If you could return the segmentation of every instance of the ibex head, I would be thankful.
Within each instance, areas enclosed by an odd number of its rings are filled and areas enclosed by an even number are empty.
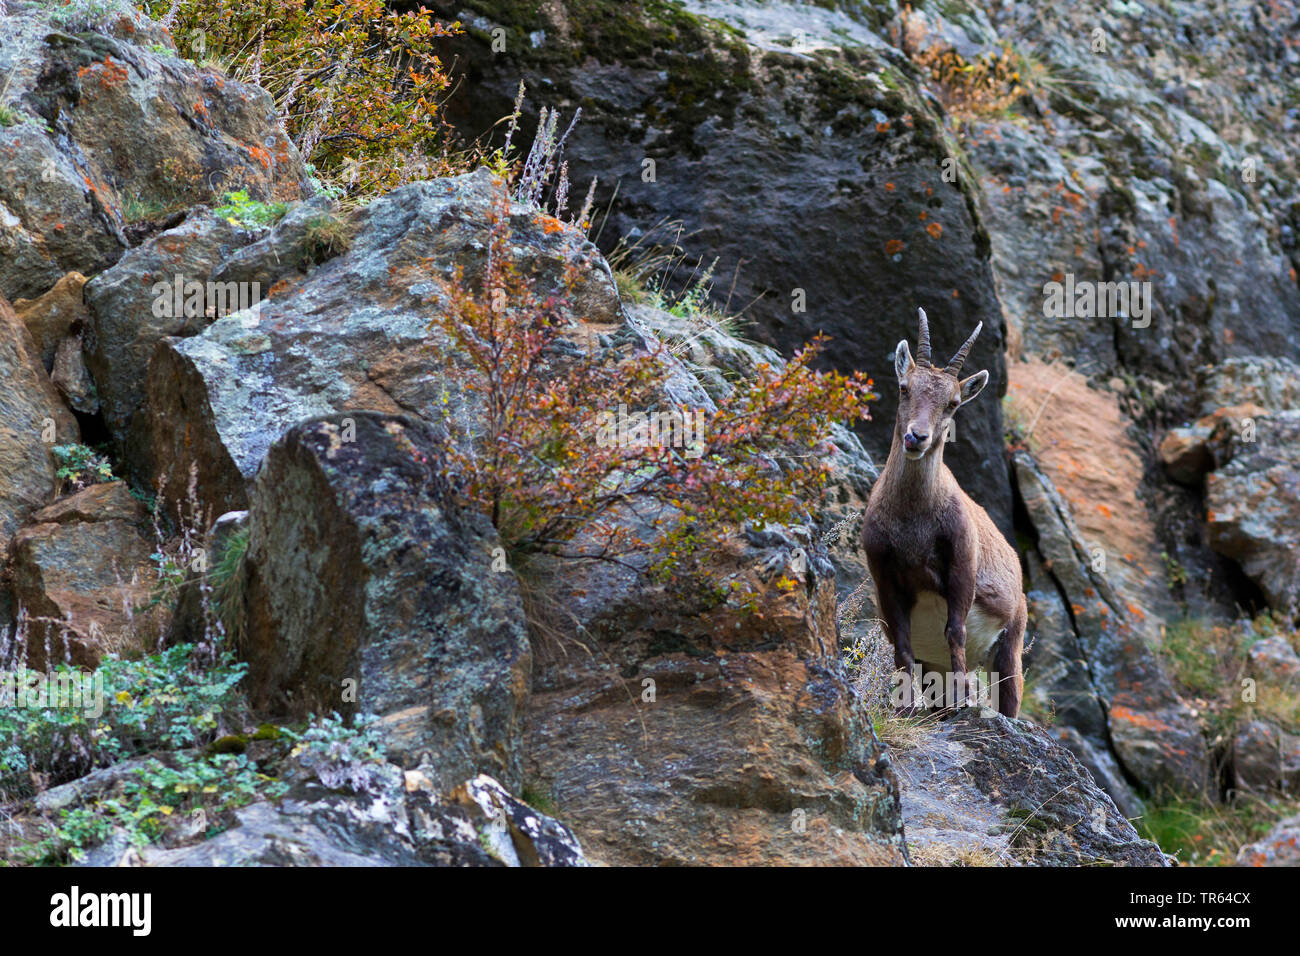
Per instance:
[[[948,425],[957,409],[974,398],[988,384],[988,372],[984,370],[961,380],[958,375],[970,349],[982,329],[982,321],[944,368],[940,369],[931,364],[930,341],[927,317],[923,309],[918,309],[920,326],[917,358],[913,360],[907,341],[900,341],[895,353],[895,367],[899,382],[899,401],[897,428],[901,430],[905,456],[912,460],[920,459],[937,443],[942,442]]]

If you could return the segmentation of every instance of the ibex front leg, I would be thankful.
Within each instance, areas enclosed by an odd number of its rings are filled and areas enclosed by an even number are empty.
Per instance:
[[[950,652],[953,682],[955,690],[953,706],[959,708],[966,705],[969,692],[967,673],[966,650],[966,620],[974,600],[976,567],[973,554],[965,554],[966,549],[959,546],[954,549],[955,554],[947,569],[944,595],[947,605],[945,636]]]
[[[900,581],[895,578],[885,560],[874,558],[868,554],[868,565],[876,585],[879,608],[887,636],[893,645],[895,667],[903,671],[903,687],[907,689],[902,701],[902,710],[909,712],[916,707],[912,691],[915,660],[910,641],[910,614],[914,600],[907,595]]]

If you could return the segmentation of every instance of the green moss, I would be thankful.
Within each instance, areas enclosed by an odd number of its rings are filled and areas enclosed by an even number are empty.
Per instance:
[[[261,723],[257,729],[248,739],[253,740],[275,740],[280,738],[281,734],[281,730],[278,726],[268,723]]]
[[[613,133],[635,136],[623,105],[577,94],[558,66],[576,68],[590,60],[663,75],[642,107],[648,121],[666,133],[657,145],[691,153],[693,130],[701,122],[715,114],[730,124],[743,93],[754,87],[749,49],[739,31],[724,23],[689,13],[676,3],[648,0],[612,4],[598,0],[576,0],[566,6],[567,37],[562,40],[551,38],[534,46],[529,37],[538,32],[554,30],[537,5],[500,0],[470,0],[465,6],[505,30],[506,52],[523,66],[554,79],[553,93],[578,102],[588,112],[600,116],[602,127]],[[469,33],[487,44],[491,39],[484,31],[471,29]]]
[[[243,753],[247,746],[247,739],[244,735],[230,734],[218,738],[208,747],[208,752],[212,754],[220,754]]]
[[[544,784],[536,781],[525,781],[520,794],[520,799],[534,809],[548,816],[555,817],[559,811],[551,789]]]

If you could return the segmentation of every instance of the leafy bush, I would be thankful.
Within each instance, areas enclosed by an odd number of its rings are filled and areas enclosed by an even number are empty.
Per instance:
[[[223,197],[223,203],[214,209],[214,213],[235,225],[244,228],[272,226],[281,220],[288,210],[287,204],[280,202],[263,202],[251,198],[247,192],[241,190],[228,193]]]
[[[1028,62],[1013,50],[1009,42],[1004,42],[999,54],[986,53],[969,60],[943,39],[928,40],[929,29],[924,16],[906,7],[900,17],[901,27],[897,36],[899,46],[930,80],[931,89],[959,129],[973,120],[1009,115],[1012,106],[1026,93]]]
[[[404,13],[390,12],[382,0],[270,0],[254,4],[233,4],[225,0],[146,0],[144,9],[171,29],[179,50],[203,61],[215,61],[237,77],[264,87],[272,94],[282,121],[301,153],[327,178],[335,178],[359,193],[379,193],[405,182],[450,171],[442,156],[449,140],[440,113],[440,98],[450,83],[434,50],[438,40],[459,33],[459,24],[442,25],[423,8]]]
[[[56,476],[61,483],[60,494],[81,490],[91,485],[115,480],[110,462],[106,457],[83,445],[74,443],[54,446],[52,452],[58,465]]]
[[[385,746],[380,734],[371,726],[378,718],[358,714],[349,727],[336,712],[325,717],[313,718],[306,729],[300,733],[285,728],[281,732],[295,742],[290,756],[296,757],[301,765],[312,771],[323,784],[331,789],[349,789],[359,792],[368,790],[377,773],[386,765]]]
[[[510,196],[503,183],[491,212],[487,264],[479,287],[468,289],[462,269],[449,281],[437,276],[447,302],[430,325],[444,333],[465,365],[457,370],[470,394],[473,422],[453,422],[452,458],[468,499],[490,517],[507,546],[516,553],[536,552],[619,561],[640,553],[650,559],[646,569],[659,580],[695,581],[717,597],[723,596],[707,565],[724,540],[747,525],[796,523],[805,502],[818,500],[827,476],[821,453],[831,421],[866,418],[871,384],[859,373],[849,377],[811,369],[820,341],[799,352],[781,369],[761,365],[754,380],[740,382],[705,420],[706,449],[689,449],[664,442],[598,442],[598,416],[624,403],[629,409],[668,408],[661,400],[664,351],[647,352],[632,342],[576,349],[564,337],[575,330],[565,313],[578,279],[579,263],[569,260],[561,296],[542,297],[511,260],[509,232]],[[574,228],[539,213],[540,223],[549,231]],[[626,519],[633,508],[646,524],[643,532]]]
[[[92,770],[156,749],[178,749],[206,744],[241,706],[236,689],[247,668],[224,654],[211,667],[198,668],[191,645],[180,645],[133,662],[107,657],[91,675],[61,666],[54,673],[102,691],[103,714],[95,715],[75,697],[67,682],[50,681],[44,707],[0,707],[0,801],[36,790],[33,773],[46,785],[58,785]]]
[[[123,783],[121,795],[105,795],[86,805],[61,810],[55,833],[28,848],[23,855],[32,863],[44,864],[83,859],[87,848],[100,844],[116,829],[123,830],[134,847],[156,842],[179,823],[198,828],[206,838],[222,830],[220,814],[262,799],[279,799],[288,789],[286,784],[259,772],[246,756],[225,754],[199,756],[182,752],[171,755],[166,762],[151,758]]]

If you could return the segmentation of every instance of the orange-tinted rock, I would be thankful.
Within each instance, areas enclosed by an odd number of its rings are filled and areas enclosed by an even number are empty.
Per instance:
[[[8,569],[16,603],[24,619],[18,638],[25,647],[28,666],[38,670],[62,662],[93,668],[105,653],[154,649],[165,625],[167,612],[162,606],[150,607],[156,576],[150,557],[154,547],[139,526],[144,511],[121,482],[91,486],[40,511],[40,522],[23,528],[14,537]]]
[[[55,463],[50,451],[54,444],[78,441],[79,437],[78,423],[61,401],[43,366],[32,338],[7,301],[0,295],[0,472],[0,557],[3,553],[9,538],[32,513],[51,499],[56,491]]]
[[[75,326],[84,326],[88,314],[82,295],[82,289],[87,279],[79,272],[69,272],[38,299],[18,299],[13,304],[16,312],[31,334],[47,370],[52,370],[57,348]]]

